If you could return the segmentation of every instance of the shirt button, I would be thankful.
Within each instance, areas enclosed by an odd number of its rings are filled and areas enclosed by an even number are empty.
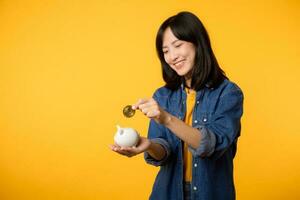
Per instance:
[[[195,102],[198,104],[199,104],[199,101]]]
[[[207,118],[204,118],[203,121],[206,122],[207,120]]]
[[[195,190],[196,192],[197,188],[196,185],[195,187],[194,185],[193,190]]]
[[[197,167],[197,163],[196,164],[195,162],[194,167]]]
[[[194,123],[198,123],[198,121],[196,120],[194,120]]]

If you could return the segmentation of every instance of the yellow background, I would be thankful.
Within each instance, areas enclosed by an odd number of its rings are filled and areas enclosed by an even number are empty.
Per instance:
[[[151,96],[155,89],[163,84],[160,67],[155,50],[155,38],[158,27],[166,18],[183,10],[191,11],[198,15],[208,29],[216,56],[227,75],[243,89],[245,98],[242,134],[235,163],[235,180],[237,192],[237,199],[245,200],[262,199],[300,199],[300,130],[299,126],[300,112],[299,103],[300,50],[300,4],[297,0],[273,1],[203,1],[140,1],[54,0],[50,1],[20,0],[0,0],[0,200],[48,200],[147,199],[158,168],[146,165],[141,155],[130,159],[113,153],[107,146],[112,143],[117,124],[135,128],[145,137],[149,121],[140,112],[132,119],[123,118],[121,110],[125,105],[134,103],[138,98]]]

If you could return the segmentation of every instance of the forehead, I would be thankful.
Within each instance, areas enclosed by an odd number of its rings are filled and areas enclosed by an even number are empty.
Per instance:
[[[163,47],[166,46],[167,46],[178,40],[179,40],[173,33],[170,27],[168,27],[165,31],[163,35],[162,42],[163,40]]]

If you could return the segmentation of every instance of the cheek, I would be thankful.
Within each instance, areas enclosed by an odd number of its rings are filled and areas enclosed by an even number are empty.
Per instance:
[[[164,57],[165,62],[169,64],[170,63],[169,58],[166,54]]]
[[[189,55],[191,62],[195,63],[193,62],[195,62],[195,58],[196,56],[194,51],[190,51],[189,54]]]

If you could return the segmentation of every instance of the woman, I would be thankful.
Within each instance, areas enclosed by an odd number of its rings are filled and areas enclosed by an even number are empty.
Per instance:
[[[122,148],[116,145],[111,145],[111,149],[120,154],[130,157],[143,152],[146,162],[156,166],[160,166],[160,170],[156,178],[150,198],[154,200],[180,200],[184,199],[219,200],[228,200],[235,199],[235,192],[233,176],[233,161],[236,151],[237,141],[241,128],[240,121],[243,111],[243,94],[240,88],[234,83],[228,80],[221,68],[220,68],[212,50],[208,34],[200,20],[194,14],[187,12],[181,12],[165,20],[157,32],[156,45],[158,56],[161,62],[165,86],[160,88],[154,93],[153,98],[141,99],[131,107],[142,111],[147,117],[151,119],[147,138],[141,137],[139,144],[136,148]]]

